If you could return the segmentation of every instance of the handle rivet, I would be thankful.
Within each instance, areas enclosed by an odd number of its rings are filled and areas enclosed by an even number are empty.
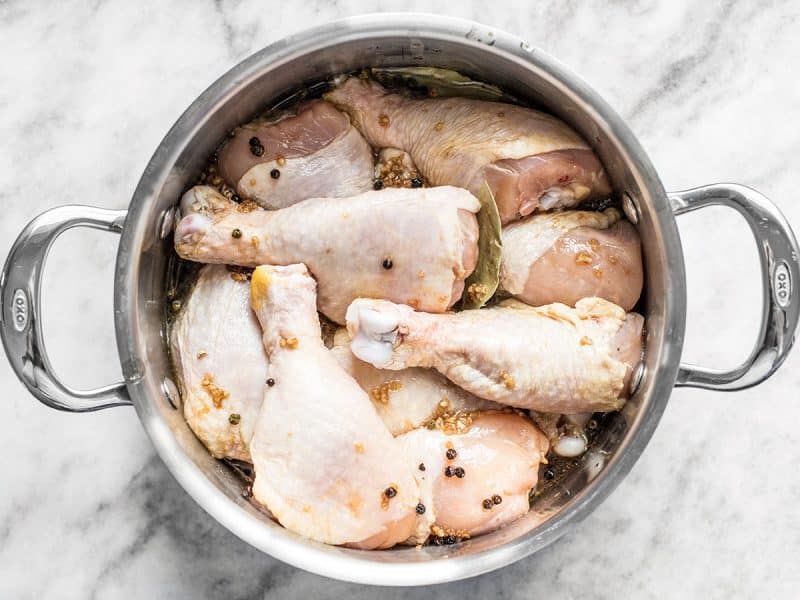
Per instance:
[[[638,211],[634,202],[632,198],[628,192],[624,192],[622,200],[622,205],[623,211],[626,216],[631,223],[635,225],[638,224],[639,218]]]
[[[637,392],[640,385],[643,379],[645,370],[645,366],[643,362],[640,362],[635,369],[632,375],[631,380],[629,386],[629,395],[632,396]]]
[[[181,404],[180,395],[176,385],[171,379],[167,377],[163,381],[161,386],[167,400],[172,408],[178,411]]]
[[[159,230],[161,239],[165,239],[171,235],[175,225],[177,208],[171,207],[165,211],[161,216]]]

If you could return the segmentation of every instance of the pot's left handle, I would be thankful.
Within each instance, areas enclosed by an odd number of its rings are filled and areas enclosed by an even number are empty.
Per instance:
[[[11,249],[0,277],[0,298],[2,305],[0,316],[0,336],[12,368],[23,383],[36,398],[50,407],[71,412],[86,412],[114,406],[130,405],[131,401],[124,382],[90,390],[74,390],[62,383],[55,374],[45,351],[40,311],[41,279],[45,261],[51,245],[60,234],[73,227],[85,227],[120,233],[126,216],[126,211],[102,209],[88,206],[68,205],[51,209],[32,220],[20,234]]]

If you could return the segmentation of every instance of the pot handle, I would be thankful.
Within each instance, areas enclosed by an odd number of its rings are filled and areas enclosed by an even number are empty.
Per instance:
[[[675,385],[727,391],[740,390],[756,385],[771,376],[784,361],[793,344],[800,311],[800,261],[797,241],[785,217],[773,203],[756,190],[739,184],[714,184],[672,193],[669,197],[674,214],[679,215],[708,206],[719,205],[735,209],[745,218],[756,240],[762,270],[763,308],[760,331],[754,348],[747,360],[738,367],[729,371],[719,371],[687,364],[680,365]]]
[[[0,299],[2,303],[0,314],[0,336],[13,370],[30,392],[40,401],[50,407],[71,412],[86,412],[116,406],[132,404],[124,382],[86,391],[71,389],[60,381],[54,372],[45,350],[40,314],[41,284],[42,271],[51,245],[60,234],[69,229],[78,226],[120,233],[127,213],[125,210],[110,210],[87,206],[68,205],[51,209],[33,219],[20,234],[11,249],[0,277]]]

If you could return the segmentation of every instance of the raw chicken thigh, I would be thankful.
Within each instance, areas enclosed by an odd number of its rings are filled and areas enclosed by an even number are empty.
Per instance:
[[[263,344],[270,362],[269,375],[271,384],[264,385],[264,399],[250,448],[255,472],[253,495],[287,529],[324,543],[370,548],[389,547],[408,538],[414,530],[420,493],[413,471],[401,452],[401,447],[382,423],[367,395],[339,365],[323,344],[316,308],[315,283],[303,265],[258,267],[252,274],[251,305],[263,329]]]
[[[318,306],[320,311],[335,322],[343,323],[347,307],[356,297],[377,297],[405,303],[429,312],[444,312],[461,297],[465,279],[476,266],[478,229],[475,213],[479,210],[478,200],[467,191],[452,187],[372,191],[348,198],[312,198],[278,211],[249,210],[229,200],[209,186],[198,186],[188,191],[181,200],[181,218],[175,230],[175,249],[181,257],[194,261],[243,265],[306,263],[319,285]]]
[[[431,531],[439,538],[465,538],[494,530],[526,514],[529,509],[529,492],[537,483],[539,463],[543,462],[548,448],[547,438],[526,418],[515,413],[487,412],[470,417],[465,431],[458,433],[438,430],[418,429],[400,436],[406,454],[417,471],[417,477],[422,489],[422,503],[425,509],[418,523],[416,534],[409,541],[422,543]]]
[[[372,188],[373,159],[371,149],[358,131],[352,127],[348,117],[327,103],[316,100],[300,106],[297,113],[269,122],[255,121],[238,128],[219,153],[218,162],[221,176],[243,197],[253,199],[263,207],[273,209],[283,208],[310,197],[325,196],[334,197],[351,196]]]
[[[170,346],[181,394],[185,420],[214,457],[250,460],[249,445],[263,398],[263,386],[267,376],[268,364],[261,340],[261,330],[249,304],[249,285],[233,280],[225,266],[210,265],[203,268],[191,294],[176,318],[171,331]]]
[[[500,405],[477,397],[461,389],[433,370],[414,368],[398,371],[384,371],[356,358],[350,350],[350,340],[346,330],[342,328],[336,333],[331,351],[343,369],[349,373],[369,395],[379,415],[394,436],[403,433],[430,422],[443,415],[449,415],[479,410],[502,409]]]
[[[640,241],[637,231],[628,221],[622,220],[618,210],[611,208],[602,212],[568,211],[533,215],[521,221],[505,227],[502,232],[503,251],[500,274],[500,285],[505,291],[528,304],[538,306],[558,302],[573,306],[581,298],[597,296],[630,310],[638,300],[643,286],[643,273]]]
[[[438,315],[416,312],[412,308],[383,300],[357,299],[347,310],[347,329],[352,339],[351,350],[359,358],[379,368],[395,370],[411,367],[433,367],[459,386],[478,396],[515,407],[557,413],[575,413],[617,410],[624,404],[632,371],[641,358],[643,317],[598,298],[584,298],[573,308],[558,304],[535,308],[510,299],[493,308]]]
[[[507,223],[536,210],[571,207],[587,199],[608,196],[611,191],[608,179],[598,158],[582,138],[563,122],[545,113],[514,105],[458,97],[437,99],[417,99],[391,93],[373,80],[350,77],[337,88],[325,95],[325,99],[350,115],[353,123],[373,146],[398,148],[409,152],[414,163],[432,185],[455,185],[477,193],[486,180],[495,197],[502,222]]]

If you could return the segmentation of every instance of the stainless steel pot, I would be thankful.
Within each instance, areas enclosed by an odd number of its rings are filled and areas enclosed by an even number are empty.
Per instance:
[[[38,216],[23,230],[10,252],[0,282],[2,340],[13,369],[35,397],[51,407],[76,412],[132,404],[165,464],[184,488],[207,512],[245,541],[280,560],[329,577],[370,584],[415,585],[456,580],[496,569],[533,553],[556,540],[592,511],[626,475],[651,437],[674,385],[733,391],[760,383],[778,369],[792,345],[800,311],[800,266],[796,239],[778,209],[758,192],[737,184],[719,184],[668,194],[638,142],[620,117],[587,85],[557,61],[523,40],[476,23],[428,15],[401,14],[355,17],[286,38],[253,55],[220,78],[191,105],[160,144],[143,175],[126,212],[82,206],[61,206]],[[309,542],[265,519],[242,495],[242,483],[224,464],[212,459],[183,421],[165,350],[165,273],[171,251],[171,208],[225,133],[283,94],[339,73],[364,67],[412,64],[451,68],[498,85],[561,117],[582,133],[600,155],[633,223],[637,225],[645,248],[647,347],[637,390],[622,413],[608,421],[593,451],[584,456],[582,467],[537,500],[528,516],[501,530],[451,547],[404,548],[372,553]],[[674,216],[714,204],[730,207],[744,215],[756,239],[761,262],[764,305],[760,333],[749,359],[737,369],[722,372],[680,363],[686,312],[684,261]],[[96,390],[76,391],[63,384],[54,373],[46,355],[40,320],[40,280],[48,249],[60,232],[80,226],[121,233],[115,280],[115,315],[118,350],[125,381]]]

